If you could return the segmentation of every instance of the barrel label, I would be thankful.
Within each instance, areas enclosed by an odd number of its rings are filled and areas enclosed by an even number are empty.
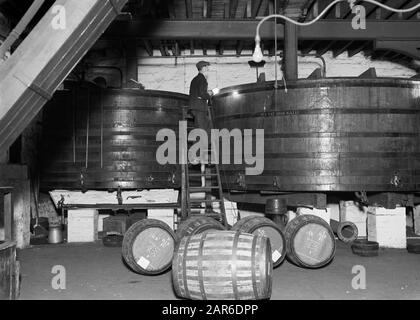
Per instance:
[[[150,261],[147,259],[143,257],[142,257],[137,261],[139,262],[137,262],[140,267],[144,269],[148,269],[146,268],[150,265]]]
[[[278,250],[274,250],[276,251],[272,252],[272,258],[273,262],[275,262],[279,260],[282,256],[282,255]]]

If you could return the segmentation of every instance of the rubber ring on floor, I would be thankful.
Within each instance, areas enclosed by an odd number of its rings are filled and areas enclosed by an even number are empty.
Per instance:
[[[371,257],[378,256],[379,254],[379,244],[376,242],[366,240],[362,239],[359,239],[354,241],[351,247],[353,253],[360,256],[365,257]]]

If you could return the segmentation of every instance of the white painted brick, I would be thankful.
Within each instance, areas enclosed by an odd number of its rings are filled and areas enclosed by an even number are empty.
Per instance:
[[[399,207],[395,209],[387,209],[379,207],[369,207],[368,212],[368,240],[378,242],[381,247],[402,249],[406,248],[406,207]]]
[[[331,210],[327,209],[321,209],[301,207],[299,208],[297,208],[297,214],[300,215],[313,215],[317,216],[321,218],[329,224],[330,224],[331,214]]]
[[[339,221],[340,215],[339,217],[340,212],[339,205],[338,203],[334,203],[330,204],[327,204],[327,208],[330,212],[330,216],[331,220]]]
[[[167,58],[143,57],[139,59],[139,81],[149,89],[174,91],[188,94],[190,82],[197,73],[195,65],[198,61],[203,60],[203,57],[191,58]],[[406,67],[395,63],[384,61],[374,61],[360,53],[351,58],[345,53],[334,59],[332,53],[328,52],[323,56],[326,61],[328,77],[351,77],[358,76],[369,68],[374,67],[377,71],[378,77],[410,77],[416,74],[415,71]],[[209,88],[222,88],[235,85],[256,82],[256,74],[255,69],[251,69],[248,64],[252,57],[209,57],[204,59],[211,63],[209,79]],[[299,78],[306,78],[317,68],[323,67],[320,59],[313,57],[299,57]],[[275,79],[274,58],[265,56],[266,66],[259,69],[260,73],[265,72],[267,81]],[[282,80],[282,72],[278,66],[278,79]],[[225,51],[225,54],[234,54],[234,52]],[[200,54],[200,50],[196,50],[196,54]]]

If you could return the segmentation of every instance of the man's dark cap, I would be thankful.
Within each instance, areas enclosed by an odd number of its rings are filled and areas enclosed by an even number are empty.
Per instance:
[[[210,63],[206,61],[201,61],[196,64],[198,70],[200,70],[204,67],[206,66],[210,66]]]

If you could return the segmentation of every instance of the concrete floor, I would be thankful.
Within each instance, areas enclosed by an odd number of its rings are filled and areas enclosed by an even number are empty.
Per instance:
[[[96,300],[94,299],[167,300],[176,299],[172,290],[170,273],[156,277],[149,277],[138,275],[132,272],[123,265],[120,248],[106,248],[100,242],[93,244],[74,245],[67,244],[55,246],[39,246],[24,250],[19,253],[21,264],[22,282],[20,299],[46,299],[50,300],[69,299]],[[365,258],[353,255],[349,246],[339,243],[336,256],[332,264],[320,270],[308,270],[299,268],[287,262],[274,270],[272,300],[293,299],[420,299],[420,255],[411,254],[404,250],[381,250],[379,257]],[[54,265],[61,265],[66,268],[67,284],[65,290],[57,291],[52,289],[51,282],[54,276],[51,272]],[[366,268],[367,290],[353,290],[351,283],[354,276],[352,267],[360,264]]]

